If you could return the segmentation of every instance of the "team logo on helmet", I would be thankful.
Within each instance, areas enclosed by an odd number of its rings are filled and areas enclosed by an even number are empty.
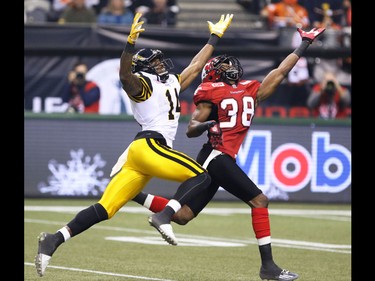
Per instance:
[[[165,59],[163,52],[157,49],[149,49],[143,48],[133,55],[132,60],[132,71],[133,73],[142,71],[145,72],[157,75],[159,77],[160,81],[164,83],[168,79],[169,75],[169,70],[174,67],[173,62],[169,58]],[[160,60],[158,64],[152,63],[156,59]],[[163,67],[159,71],[161,63]]]
[[[232,56],[222,55],[212,58],[207,62],[202,71],[201,76],[202,82],[215,82],[222,81],[224,82],[233,81],[237,82],[243,75],[243,69],[238,59]]]

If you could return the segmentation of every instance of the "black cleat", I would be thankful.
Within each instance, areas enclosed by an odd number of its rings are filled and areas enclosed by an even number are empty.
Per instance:
[[[299,276],[298,274],[291,272],[285,269],[280,270],[274,271],[276,270],[266,270],[262,267],[261,266],[259,277],[263,280],[271,280],[286,281],[290,281],[295,280],[300,277]]]
[[[42,232],[38,237],[38,253],[35,257],[35,264],[37,272],[41,277],[43,276],[51,258],[56,249],[57,249],[53,234]]]

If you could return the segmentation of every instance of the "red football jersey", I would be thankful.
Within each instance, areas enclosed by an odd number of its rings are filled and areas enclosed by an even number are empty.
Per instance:
[[[236,85],[229,85],[223,82],[208,82],[200,84],[194,94],[193,100],[196,105],[201,102],[210,102],[217,106],[217,121],[219,121],[222,132],[222,144],[217,146],[216,149],[229,155],[234,158],[236,158],[239,149],[249,129],[255,113],[255,104],[257,92],[261,82],[254,80],[242,80]]]

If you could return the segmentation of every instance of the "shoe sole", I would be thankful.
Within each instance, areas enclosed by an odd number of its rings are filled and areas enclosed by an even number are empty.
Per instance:
[[[291,279],[284,279],[276,278],[278,279],[271,278],[273,279],[269,278],[261,278],[263,277],[259,278],[263,280],[274,281],[286,281],[284,280],[292,281],[298,279],[298,277]]]
[[[284,280],[292,281],[298,279],[298,277],[296,277],[292,279],[282,279],[278,278],[276,279],[274,278],[260,277],[260,279],[265,280],[272,281],[276,281],[274,280],[279,281],[286,281]]]
[[[158,225],[154,224],[153,219],[152,221],[152,217],[149,217],[148,220],[150,225],[154,227],[162,236],[163,239],[171,245],[176,246],[177,244],[177,242],[165,233]]]
[[[40,255],[42,254],[39,254],[35,256],[34,261],[37,273],[41,278],[44,274],[42,273],[41,264],[41,257]]]
[[[295,280],[299,278],[299,276],[295,277],[291,277],[294,279],[280,279],[280,277],[275,277],[277,276],[271,277],[260,276],[260,277],[262,280],[275,281],[273,280],[278,281],[284,281],[286,280],[291,281]]]
[[[46,238],[47,234],[48,233],[43,232],[39,234],[37,238],[38,238],[38,254],[35,256],[34,261],[37,272],[40,277],[41,277],[45,274],[42,273],[42,254],[40,253],[41,249],[41,242]]]

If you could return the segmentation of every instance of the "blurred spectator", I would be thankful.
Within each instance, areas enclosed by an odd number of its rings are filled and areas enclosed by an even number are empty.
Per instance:
[[[342,25],[345,26],[350,26],[351,28],[352,20],[352,15],[351,0],[343,0],[344,17],[343,15],[342,20]]]
[[[344,14],[342,23],[343,27],[342,32],[342,36],[341,41],[342,39],[342,45],[345,47],[351,47],[351,26],[352,18],[351,20],[352,15],[351,8],[351,0],[344,0],[343,2],[344,10]],[[343,69],[344,71],[352,73],[351,72],[351,56],[348,57],[344,58],[343,59],[343,63],[342,61]]]
[[[24,3],[24,9],[25,17],[24,22],[26,23],[41,22],[47,22],[48,20],[48,15],[51,9],[51,5],[50,1],[46,0],[25,0]]]
[[[343,12],[343,9],[340,7],[339,9],[333,10],[330,5],[329,3],[325,2],[321,4],[321,7],[314,7],[314,13],[318,15],[314,21],[313,24],[314,27],[324,27],[329,28],[335,30],[340,30],[341,28],[341,20]]]
[[[299,3],[307,9],[309,15],[309,19],[312,26],[314,26],[314,24],[323,22],[323,18],[325,15],[329,15],[334,24],[341,25],[341,20],[343,13],[343,0],[299,0]]]
[[[150,11],[152,4],[152,0],[131,0],[131,2],[129,6],[127,7],[134,13],[132,14],[140,13],[144,14]]]
[[[67,112],[86,113],[99,113],[100,89],[98,85],[95,82],[86,80],[86,76],[88,69],[86,64],[82,63],[77,63],[73,68],[68,75],[68,81],[64,88],[63,95],[63,102],[69,104]]]
[[[54,10],[61,11],[63,10],[73,2],[73,0],[52,0],[52,5]],[[85,6],[88,8],[92,8],[95,6],[100,4],[101,0],[86,0],[85,2]]]
[[[259,15],[261,11],[268,2],[267,0],[236,0],[236,2],[240,5],[247,11],[250,13],[257,15]]]
[[[145,23],[158,25],[165,26],[172,26],[176,25],[177,21],[177,15],[180,10],[177,4],[177,0],[133,0],[130,9],[135,13],[139,12],[143,14],[142,19]]]
[[[99,14],[97,19],[97,23],[102,24],[131,24],[133,21],[134,15],[132,11],[130,9],[126,8],[124,0],[109,0],[107,6],[105,6]]]
[[[307,106],[312,109],[312,113],[314,117],[319,117],[325,119],[329,119],[342,118],[346,117],[346,109],[351,103],[351,96],[348,90],[340,84],[333,73],[328,72],[320,83],[316,83],[313,87],[307,101]]]
[[[306,8],[299,4],[297,0],[282,0],[277,3],[271,3],[265,6],[261,11],[261,15],[267,19],[269,28],[274,29],[274,28],[291,27],[299,27],[303,29],[308,27],[310,24],[308,12]]]
[[[346,57],[348,58],[326,59],[320,58],[316,58],[313,67],[313,79],[317,81],[321,81],[324,77],[325,73],[329,72],[333,73],[339,82],[341,84],[347,87],[351,88],[351,57]]]
[[[57,22],[66,8],[72,4],[73,0],[50,0],[52,4],[52,7],[48,16],[48,21],[53,22]],[[107,0],[86,0],[84,5],[88,8],[94,8],[94,9],[97,15],[101,9],[101,8],[105,6],[107,2]]]
[[[67,23],[96,23],[96,18],[97,16],[94,9],[91,7],[87,7],[86,5],[86,1],[88,0],[71,0],[71,2],[66,7],[62,13],[58,20],[58,23],[62,24]]]
[[[326,30],[316,43],[321,45],[326,48],[332,48],[351,47],[351,29],[343,28],[340,23],[340,19],[333,20],[334,15],[340,15],[341,20],[342,18],[344,9],[342,7],[344,6],[337,6],[337,1],[332,1],[332,3],[336,4],[336,9],[333,11],[327,1],[322,4],[322,15],[321,22],[317,21],[314,22],[314,26],[318,27],[321,26],[326,26]],[[351,87],[351,56],[347,57],[330,59],[326,58],[315,58],[315,62],[313,68],[313,77],[315,81],[321,81],[324,79],[325,73],[329,72],[334,74],[339,83],[347,87]],[[342,0],[340,4],[343,4]]]
[[[104,7],[106,7],[109,1],[110,0],[86,0],[86,5],[89,5],[89,8],[91,4],[91,6],[94,10],[97,16],[100,12],[101,12]],[[128,2],[130,0],[124,0],[124,2]]]

